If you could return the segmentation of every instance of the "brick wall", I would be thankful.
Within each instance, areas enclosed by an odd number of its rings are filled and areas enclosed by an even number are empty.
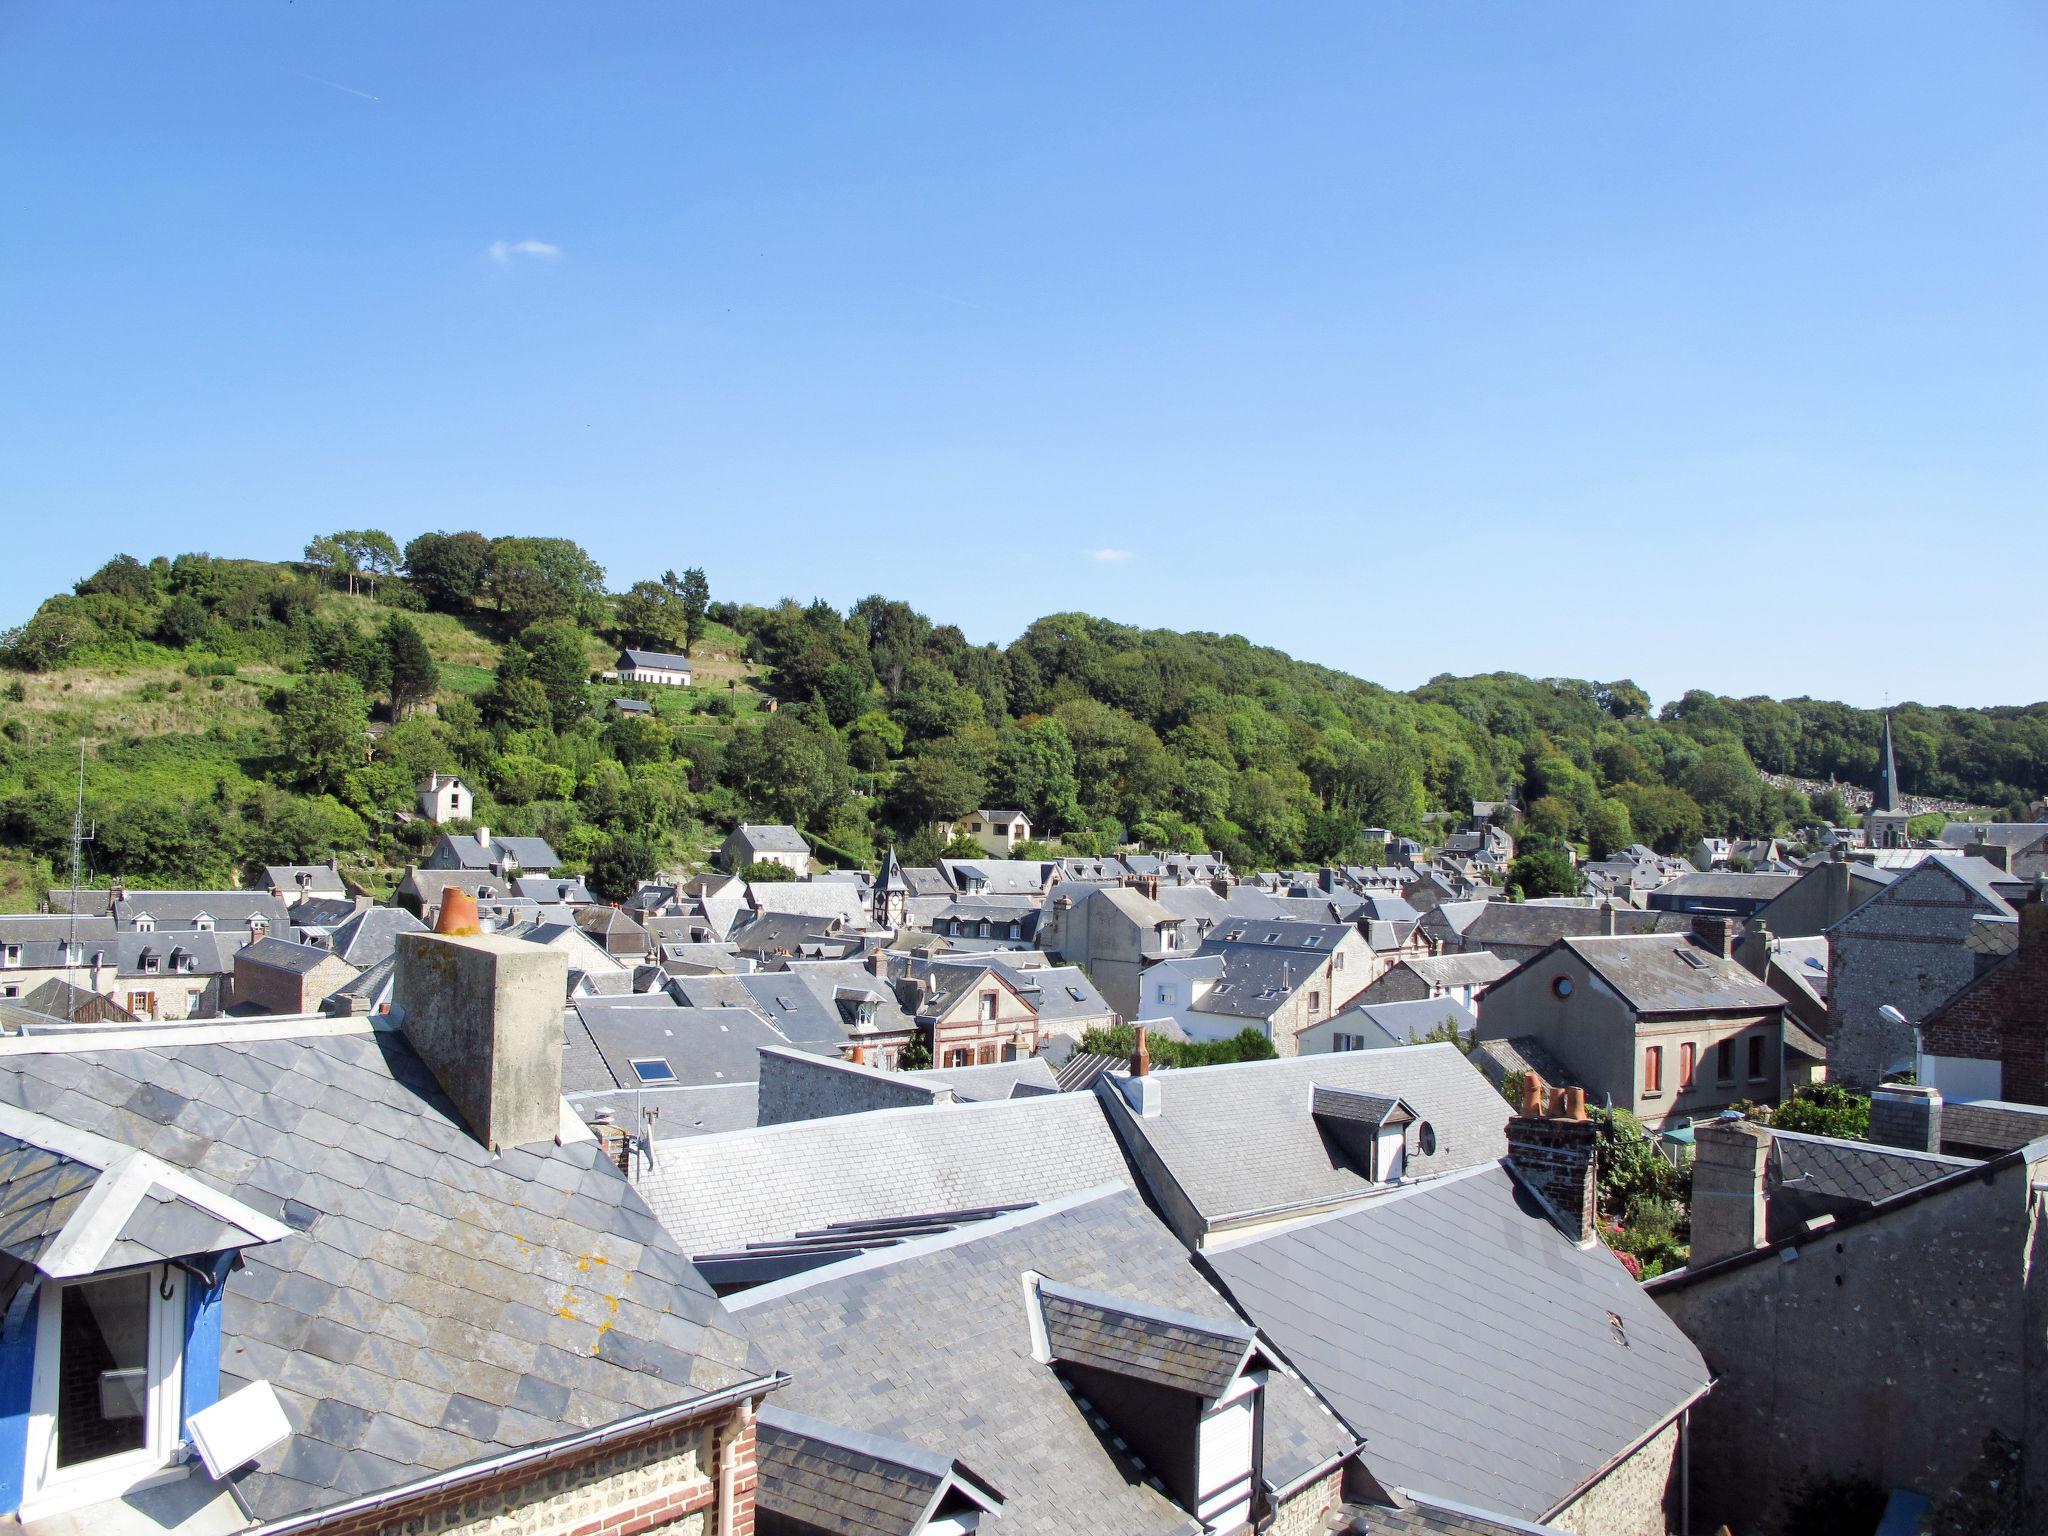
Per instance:
[[[1550,1522],[1554,1528],[1581,1536],[1665,1536],[1669,1528],[1666,1513],[1678,1438],[1676,1420],[1604,1476]]]
[[[716,1425],[701,1421],[654,1430],[631,1440],[537,1465],[527,1465],[404,1503],[341,1518],[316,1526],[314,1536],[593,1536],[751,1536],[754,1527],[755,1433],[751,1409],[728,1412]],[[728,1456],[735,1473],[732,1530],[719,1531],[717,1470]]]
[[[1576,1240],[1582,1243],[1592,1241],[1595,1206],[1595,1149],[1599,1130],[1592,1120],[1538,1119],[1517,1115],[1508,1120],[1509,1162],[1517,1174],[1549,1203],[1568,1228],[1577,1225]]]
[[[1308,1485],[1279,1505],[1266,1536],[1324,1536],[1326,1514],[1341,1498],[1342,1468]]]
[[[2036,901],[2021,907],[2019,945],[2013,956],[1930,1015],[1923,1024],[1924,1050],[1931,1055],[2000,1061],[2002,1068],[2001,1098],[2015,1102],[2048,1105],[2048,906]]]

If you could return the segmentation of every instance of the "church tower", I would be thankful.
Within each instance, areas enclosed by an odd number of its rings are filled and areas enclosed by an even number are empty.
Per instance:
[[[1891,715],[1887,712],[1884,717],[1879,779],[1865,821],[1865,844],[1872,848],[1902,849],[1910,846],[1909,814],[1899,783]]]
[[[893,845],[889,850],[873,892],[875,922],[880,927],[898,930],[904,923],[908,885],[902,873]]]

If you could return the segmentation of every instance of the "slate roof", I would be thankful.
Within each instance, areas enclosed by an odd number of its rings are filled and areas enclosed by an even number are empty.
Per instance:
[[[187,930],[204,914],[222,928],[234,927],[247,933],[249,917],[260,916],[272,932],[280,932],[290,925],[287,901],[264,892],[140,890],[130,889],[124,898],[112,905],[118,927],[129,930],[144,914],[151,918],[158,930]]]
[[[870,914],[869,902],[858,887],[845,882],[807,881],[751,882],[748,887],[749,901],[758,912],[817,918],[838,918],[846,927],[858,929],[868,926]]]
[[[1477,1017],[1455,998],[1447,997],[1383,1003],[1356,1002],[1314,1029],[1364,1035],[1369,1040],[1376,1034],[1388,1045],[1407,1045],[1415,1042],[1450,1021],[1461,1037],[1469,1038],[1477,1026]]]
[[[1005,1497],[998,1528],[1009,1536],[1067,1536],[1080,1531],[1115,1531],[1130,1536],[1194,1533],[1201,1529],[1093,1426],[1085,1405],[1063,1387],[1057,1370],[1033,1357],[1023,1276],[1035,1272],[1059,1286],[1101,1293],[1136,1307],[1170,1309],[1223,1331],[1244,1326],[1134,1192],[1083,1190],[1071,1197],[874,1253],[747,1292],[728,1303],[749,1332],[793,1372],[776,1405],[954,1456],[994,1481]],[[1269,1484],[1286,1489],[1340,1460],[1356,1442],[1298,1381],[1276,1371],[1267,1382],[1264,1470]]]
[[[839,1222],[975,1209],[1055,1196],[1106,1184],[1133,1184],[1122,1153],[1096,1101],[1088,1095],[1056,1094],[965,1105],[908,1107],[781,1124],[689,1141],[657,1142],[655,1164],[638,1187],[652,1208],[688,1252],[723,1252]]]
[[[113,917],[54,914],[0,914],[0,944],[19,945],[21,969],[48,969],[66,966],[66,947],[72,941],[74,921],[81,962],[87,964],[95,951],[112,951],[117,931]]]
[[[111,956],[118,975],[125,977],[188,975],[224,975],[232,970],[234,956],[250,935],[244,930],[178,930],[146,932],[126,929],[116,934]],[[191,971],[173,969],[174,951],[192,959]],[[145,960],[153,955],[162,967],[160,971],[147,971]],[[89,965],[97,952],[88,948],[83,959]]]
[[[575,877],[550,875],[521,875],[512,882],[515,894],[542,903],[563,903],[573,905],[587,905],[593,903],[595,899],[582,880]]]
[[[1343,1213],[1209,1253],[1209,1262],[1240,1307],[1365,1440],[1362,1459],[1382,1485],[1541,1520],[1706,1389],[1709,1375],[1700,1354],[1606,1248],[1578,1249],[1502,1165],[1489,1165],[1377,1199]],[[1504,1357],[1540,1360],[1540,1368],[1503,1368]]]
[[[1220,1396],[1233,1383],[1256,1344],[1255,1332],[1236,1317],[1201,1316],[1044,1280],[1036,1288],[1050,1355],[1059,1363],[1083,1366],[1208,1398]]]
[[[793,826],[782,824],[743,824],[735,829],[734,837],[739,837],[754,853],[776,852],[808,855],[810,851],[809,845]]]
[[[610,1110],[613,1123],[639,1133],[645,1111],[655,1110],[654,1131],[658,1137],[679,1139],[753,1129],[758,1123],[758,1082],[752,1080],[686,1087],[596,1090],[565,1092],[565,1097],[580,1118],[589,1124],[600,1110]]]
[[[237,1493],[259,1521],[281,1520],[474,1461],[760,1379],[768,1367],[594,1140],[490,1151],[474,1141],[402,1035],[357,1024],[307,1026],[223,1026],[195,1044],[187,1028],[11,1043],[0,1054],[0,1101],[40,1110],[72,1126],[123,1139],[266,1214],[284,1213],[298,1231],[247,1253],[247,1265],[229,1278],[223,1312],[222,1393],[259,1378],[273,1382],[295,1433],[237,1482]]]
[[[978,889],[981,894],[1038,894],[1044,891],[1057,871],[1056,862],[1047,860],[1016,860],[985,858],[941,859],[939,865],[956,891],[965,892]]]
[[[1015,1060],[965,1067],[928,1069],[899,1074],[909,1080],[942,1084],[953,1089],[957,1101],[965,1103],[1013,1099],[1060,1091],[1060,1083],[1051,1065],[1041,1057],[1031,1056]]]
[[[1208,953],[1219,947],[1255,947],[1265,949],[1284,949],[1311,953],[1319,959],[1333,951],[1346,937],[1357,930],[1347,922],[1229,918],[1217,925],[1203,941],[1202,950]]]
[[[1801,1196],[1858,1204],[1873,1204],[1945,1178],[1962,1169],[1980,1166],[1975,1160],[1784,1131],[1773,1131],[1771,1145],[1774,1181]]]
[[[666,1062],[676,1086],[758,1081],[758,1051],[761,1046],[792,1047],[788,1037],[753,1010],[683,1007],[665,992],[618,997],[577,998],[570,1013],[578,1027],[567,1032],[564,1059],[564,1086],[579,1092],[642,1086],[633,1060]],[[837,1055],[836,1047],[822,1047],[828,1054]]]
[[[1555,906],[1536,903],[1485,902],[1462,931],[1467,950],[1505,945],[1517,947],[1543,947],[1564,937],[1589,937],[1601,935],[1603,914],[1593,906]],[[1618,907],[1613,910],[1616,935],[1686,931],[1691,919],[1683,914],[1642,911]]]
[[[323,963],[336,958],[330,950],[322,946],[302,944],[279,938],[265,937],[243,947],[235,953],[236,966],[247,963],[302,976],[309,974]]]
[[[835,1536],[911,1536],[955,1496],[969,1508],[1000,1510],[1000,1498],[958,1460],[908,1444],[769,1405],[764,1407],[757,1420],[758,1507],[765,1512]]]
[[[374,907],[366,909],[333,931],[331,938],[332,951],[352,965],[366,969],[390,957],[395,951],[395,941],[398,934],[426,931],[426,926],[408,910],[396,907]]]
[[[1155,1072],[1158,1115],[1137,1118],[1102,1084],[1095,1091],[1108,1102],[1119,1134],[1142,1144],[1168,1181],[1211,1225],[1289,1206],[1308,1206],[1371,1194],[1386,1188],[1356,1173],[1326,1141],[1312,1118],[1312,1095],[1318,1085],[1396,1095],[1434,1128],[1438,1151],[1427,1156],[1412,1148],[1406,1160],[1411,1177],[1442,1173],[1496,1160],[1505,1153],[1509,1106],[1454,1045],[1443,1043]]]
[[[309,877],[303,889],[309,894],[346,896],[346,886],[338,870],[328,864],[297,865],[285,864],[265,866],[263,876],[264,886],[278,888],[289,898],[301,891],[300,876]]]
[[[1178,1014],[1184,1024],[1190,1012],[1251,1020],[1267,1020],[1297,993],[1308,985],[1320,989],[1327,985],[1318,974],[1325,955],[1275,945],[1269,949],[1261,945],[1236,943],[1211,945],[1205,943],[1195,960],[1218,959],[1222,965],[1215,984],[1190,1009]]]
[[[689,672],[693,670],[691,662],[687,657],[670,653],[629,648],[621,651],[619,660],[623,667],[635,669],[643,668]]]
[[[1664,899],[1734,899],[1767,902],[1784,893],[1800,877],[1796,875],[1715,870],[1682,874],[1658,887],[1655,894]]]
[[[1943,829],[1939,839],[1947,846],[1959,849],[1974,844],[1998,845],[2018,853],[2048,838],[2048,823],[1972,823],[1950,822]]]
[[[1683,936],[1645,935],[1565,939],[1563,944],[1641,1014],[1782,1009],[1784,999],[1734,960],[1712,952]],[[1528,964],[1542,964],[1540,955]]]
[[[1489,985],[1512,970],[1514,965],[1489,951],[1481,950],[1432,956],[1410,956],[1396,962],[1389,970],[1405,968],[1427,983],[1449,987]]]

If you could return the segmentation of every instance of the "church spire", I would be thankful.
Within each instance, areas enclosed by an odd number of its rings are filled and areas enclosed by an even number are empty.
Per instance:
[[[1891,717],[1888,710],[1884,717],[1880,778],[1872,804],[1873,812],[1898,812],[1903,810],[1898,780]]]

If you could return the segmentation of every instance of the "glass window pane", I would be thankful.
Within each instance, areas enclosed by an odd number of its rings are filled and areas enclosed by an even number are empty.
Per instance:
[[[66,1286],[62,1292],[56,1447],[57,1466],[66,1467],[146,1447],[149,1334],[152,1273],[141,1272]]]

